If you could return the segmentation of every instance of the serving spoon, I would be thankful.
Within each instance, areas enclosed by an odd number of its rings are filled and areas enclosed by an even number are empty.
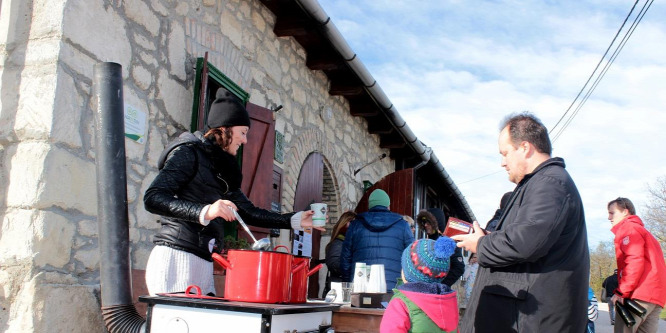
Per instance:
[[[232,206],[228,206],[230,210],[234,213],[234,215],[243,228],[250,236],[254,242],[251,247],[252,250],[266,250],[270,249],[271,245],[269,238],[264,238],[257,240],[252,233],[247,225],[240,216],[236,210]]]

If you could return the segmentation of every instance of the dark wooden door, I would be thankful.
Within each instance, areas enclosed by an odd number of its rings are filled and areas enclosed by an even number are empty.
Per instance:
[[[374,189],[383,189],[389,196],[391,201],[390,206],[390,211],[403,215],[414,216],[414,171],[412,168],[397,171],[386,176],[372,186],[366,191],[357,205],[355,211],[358,213],[364,212],[368,210],[368,198]]]
[[[248,135],[248,142],[243,146],[242,167],[243,180],[241,186],[243,192],[255,206],[265,209],[270,210],[271,206],[274,168],[273,163],[275,132],[275,122],[273,118],[273,112],[268,109],[249,103],[246,107],[250,116],[251,126]],[[250,227],[257,239],[269,236],[269,229],[254,227]],[[239,236],[249,240],[251,238],[243,231],[239,231]]]
[[[323,186],[323,172],[324,170],[323,157],[320,153],[311,153],[306,159],[300,171],[295,193],[294,206],[295,211],[309,210],[311,202],[322,202]],[[312,235],[312,254],[311,267],[315,266],[316,262],[319,258],[321,232],[317,230],[313,230]],[[319,286],[318,273],[311,276],[308,283],[308,297],[313,298],[318,297]]]

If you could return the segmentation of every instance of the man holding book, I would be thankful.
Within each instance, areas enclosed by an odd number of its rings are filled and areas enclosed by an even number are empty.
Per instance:
[[[587,314],[589,279],[589,254],[582,201],[575,184],[565,169],[564,159],[551,156],[552,149],[547,129],[535,116],[529,113],[508,116],[502,123],[498,141],[499,151],[502,156],[501,165],[506,169],[510,181],[516,184],[505,213],[501,216],[495,231],[487,234],[474,221],[474,233],[467,235],[456,235],[451,238],[458,241],[458,246],[477,254],[479,269],[474,288],[461,325],[461,332],[583,332],[587,324]]]

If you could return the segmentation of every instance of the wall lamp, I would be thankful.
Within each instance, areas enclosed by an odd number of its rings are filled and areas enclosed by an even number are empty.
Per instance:
[[[359,168],[354,171],[353,175],[355,176],[364,168],[376,162],[381,160],[387,156],[387,155],[385,152],[377,157]]]

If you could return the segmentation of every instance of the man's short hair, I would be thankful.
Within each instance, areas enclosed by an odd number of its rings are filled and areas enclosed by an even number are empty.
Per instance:
[[[526,141],[535,146],[538,152],[551,155],[552,151],[552,146],[548,134],[548,130],[536,116],[528,112],[524,112],[517,114],[510,114],[501,122],[500,131],[501,131],[508,126],[511,140],[514,147],[517,147],[521,142]]]
[[[619,198],[613,200],[609,202],[607,208],[610,209],[610,208],[614,203],[620,211],[626,209],[628,210],[630,215],[636,215],[636,213],[635,208],[633,204],[628,198],[618,197]]]

